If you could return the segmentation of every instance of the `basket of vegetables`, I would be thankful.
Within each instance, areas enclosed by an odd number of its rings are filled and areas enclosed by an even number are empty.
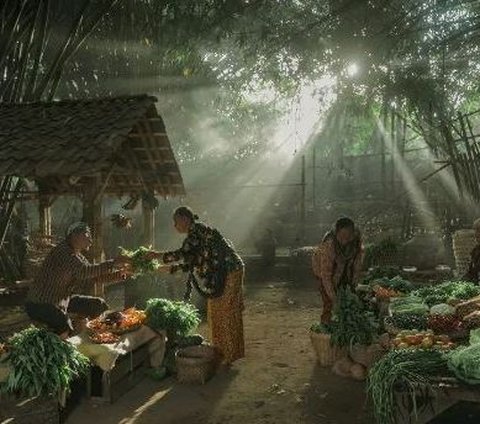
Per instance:
[[[310,332],[310,337],[319,365],[323,367],[328,367],[333,365],[336,360],[346,355],[345,349],[343,349],[333,345],[331,340],[330,329],[325,325],[318,323],[311,325]]]
[[[392,349],[433,349],[448,350],[453,348],[457,345],[446,335],[436,335],[430,330],[425,331],[407,330],[402,330],[392,341]]]
[[[403,330],[412,330],[416,329],[421,330],[427,330],[427,316],[424,314],[409,314],[405,313],[403,314],[398,314],[390,316],[384,318],[384,327],[387,332],[391,335],[396,335]]]
[[[138,330],[144,323],[146,319],[146,315],[144,311],[138,310],[134,308],[130,308],[123,311],[107,311],[99,317],[87,322],[87,328],[90,333],[103,333],[107,332],[116,335],[120,335]]]

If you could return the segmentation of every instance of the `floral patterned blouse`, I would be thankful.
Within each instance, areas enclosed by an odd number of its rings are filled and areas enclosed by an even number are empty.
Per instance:
[[[185,240],[181,248],[174,251],[164,253],[163,258],[163,263],[183,262],[182,264],[176,265],[172,265],[171,272],[175,272],[179,270],[186,272],[194,270],[198,273],[199,277],[210,281],[216,273],[221,271],[229,273],[243,268],[243,263],[241,259],[234,249],[231,243],[221,235],[219,231],[202,223],[194,223],[191,227]]]

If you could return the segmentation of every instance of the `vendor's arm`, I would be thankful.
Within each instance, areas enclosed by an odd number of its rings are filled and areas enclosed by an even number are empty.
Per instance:
[[[69,256],[69,268],[72,276],[77,280],[92,280],[92,281],[96,278],[104,276],[113,273],[115,269],[115,261],[111,260],[107,261],[97,264],[90,264],[86,263],[81,260],[76,256],[72,255],[73,256]]]
[[[320,250],[319,254],[320,260],[320,266],[321,270],[320,273],[321,283],[325,289],[326,293],[331,300],[335,300],[335,292],[333,284],[333,278],[335,255],[335,250],[333,240],[325,240],[320,246]]]

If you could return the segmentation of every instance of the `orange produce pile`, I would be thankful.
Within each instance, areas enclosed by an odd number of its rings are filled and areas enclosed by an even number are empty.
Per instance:
[[[453,343],[447,335],[434,335],[432,331],[414,331],[416,330],[409,331],[405,330],[400,332],[392,341],[392,345],[394,349],[418,348],[419,349],[429,349],[433,348],[447,350],[456,347],[455,343]]]
[[[128,330],[142,325],[146,319],[146,315],[144,311],[133,308],[129,308],[121,312],[113,312],[103,315],[88,322],[87,327],[91,330],[95,332],[129,331]]]
[[[373,290],[377,299],[388,299],[394,297],[399,297],[403,294],[395,290],[383,287],[379,285],[374,285]]]
[[[100,332],[98,333],[93,333],[93,334],[89,336],[92,342],[99,344],[110,344],[118,342],[120,339],[120,337],[110,332]]]

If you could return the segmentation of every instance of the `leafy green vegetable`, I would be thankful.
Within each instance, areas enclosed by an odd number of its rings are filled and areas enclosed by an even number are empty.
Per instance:
[[[418,389],[425,389],[431,386],[431,376],[448,375],[447,360],[446,355],[437,350],[406,349],[404,350],[393,350],[373,365],[369,372],[367,390],[373,401],[375,417],[378,423],[385,424],[392,424],[396,422],[395,411],[396,407],[395,390],[400,384],[407,390],[413,407],[413,415],[417,416]]]
[[[420,297],[430,306],[442,303],[447,303],[450,301],[454,301],[467,300],[476,296],[480,295],[480,286],[475,285],[474,283],[463,281],[449,281],[436,285],[423,287],[411,293],[414,295]]]
[[[349,288],[339,290],[337,294],[337,301],[333,311],[334,315],[330,327],[330,331],[332,344],[339,346],[347,346],[351,344],[359,344],[366,345],[371,344],[378,326],[374,319],[373,314],[366,311],[364,306],[359,298]]]
[[[397,267],[375,267],[369,271],[366,275],[363,281],[364,281],[365,284],[369,284],[372,281],[376,279],[386,278],[390,279],[395,277],[399,275],[400,271],[401,270]]]
[[[369,284],[372,285],[379,285],[385,288],[394,290],[403,293],[410,293],[413,289],[413,284],[410,282],[404,279],[398,275],[392,278],[384,277],[371,280]]]
[[[460,347],[452,351],[448,356],[448,366],[458,379],[469,384],[480,384],[480,344],[474,344],[467,347]]]
[[[424,303],[423,303],[422,299],[416,296],[405,296],[407,297],[392,298],[390,304],[390,310],[392,315],[408,314],[409,315],[417,315],[428,314],[430,308]]]
[[[46,330],[32,326],[10,337],[8,342],[10,351],[6,359],[13,368],[6,382],[2,384],[2,391],[12,393],[19,393],[35,396],[55,394],[62,390],[69,391],[72,380],[86,372],[89,363],[89,359],[76,350],[74,346],[67,342],[62,340],[56,335]]]
[[[184,337],[197,328],[200,322],[200,317],[197,309],[191,304],[181,301],[172,301],[167,299],[157,298],[148,299],[145,311],[147,316],[146,324],[156,330],[166,330],[170,342],[179,337]]]
[[[146,256],[147,253],[151,252],[151,249],[141,246],[135,250],[128,250],[120,247],[120,254],[129,257],[132,261],[132,265],[134,272],[134,277],[144,274],[153,272],[159,268],[160,264],[157,259],[148,259]]]
[[[414,314],[406,314],[404,313],[385,317],[384,321],[385,323],[401,330],[427,330],[427,314],[421,314],[420,315]]]

